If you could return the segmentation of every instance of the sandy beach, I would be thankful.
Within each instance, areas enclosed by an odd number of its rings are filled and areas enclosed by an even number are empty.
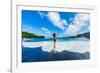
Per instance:
[[[66,41],[62,42],[57,42],[55,50],[58,52],[66,51],[77,52],[82,53],[91,51],[90,50],[90,41]],[[41,47],[43,51],[48,52],[50,52],[55,49],[53,47],[53,42],[51,41],[46,41],[44,42],[22,42],[23,47],[33,48],[40,47]]]

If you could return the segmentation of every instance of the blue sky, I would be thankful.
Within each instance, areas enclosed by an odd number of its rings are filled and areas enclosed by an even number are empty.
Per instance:
[[[41,35],[47,37],[52,37],[52,35],[54,32],[57,33],[58,38],[59,37],[74,36],[80,33],[88,32],[89,30],[89,25],[90,23],[89,18],[89,14],[82,13],[70,12],[56,12],[40,11],[26,10],[22,10],[22,31],[27,31],[25,32],[33,33],[39,35]]]

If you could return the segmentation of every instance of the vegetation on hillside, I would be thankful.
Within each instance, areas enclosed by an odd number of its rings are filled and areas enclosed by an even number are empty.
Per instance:
[[[44,36],[40,36],[35,34],[26,32],[22,32],[22,38],[44,38]]]

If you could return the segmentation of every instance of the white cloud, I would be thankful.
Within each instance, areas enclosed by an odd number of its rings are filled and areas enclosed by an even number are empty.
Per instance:
[[[64,25],[68,25],[67,21],[64,19],[62,21]]]
[[[90,31],[90,27],[88,26],[87,30],[88,28],[88,31]]]
[[[73,18],[73,22],[69,25],[64,34],[67,35],[72,36],[77,35],[82,28],[83,27],[89,25],[86,23],[85,22],[89,21],[89,14],[75,14],[77,15]],[[87,29],[88,29],[88,28],[87,27]]]
[[[46,34],[45,37],[48,38],[51,36],[51,32],[46,28],[42,27],[41,29],[46,32],[44,33]]]
[[[58,12],[48,12],[48,14],[43,14],[45,13],[38,11],[40,12],[38,12],[41,18],[46,17],[51,21],[54,25],[55,26],[63,30],[64,30],[66,25],[68,25],[67,21],[65,19],[61,19],[61,18]]]
[[[73,19],[74,21],[73,22],[76,26],[81,27],[86,25],[88,24],[84,24],[84,22],[89,21],[89,14],[76,14],[75,18]]]
[[[42,30],[47,31],[48,31],[48,29],[43,27],[42,26]]]
[[[42,12],[38,11],[39,14],[42,19],[43,19],[44,16],[47,16]]]
[[[48,18],[53,24],[55,26],[59,28],[60,29],[64,30],[65,32],[64,31],[64,36],[74,36],[78,34],[82,28],[82,27],[87,26],[86,30],[87,28],[89,31],[89,26],[86,25],[89,25],[85,22],[88,22],[90,18],[88,17],[90,17],[89,14],[83,13],[77,13],[74,18],[70,18],[70,20],[73,22],[70,24],[68,24],[66,20],[61,18],[59,13],[57,12],[49,12],[46,14],[45,14],[42,12],[38,12],[40,15],[42,19],[44,16]],[[42,30],[46,31],[46,33],[50,34],[50,31],[46,28],[42,28]],[[67,27],[66,28],[66,26],[67,26]]]
[[[65,29],[64,25],[67,25],[67,21],[63,19],[61,19],[59,13],[57,12],[48,12],[47,16],[52,23],[57,27],[63,30]]]
[[[64,32],[67,32],[67,35],[71,36],[75,36],[78,31],[79,30],[81,29],[76,26],[71,24],[72,25],[69,25],[68,29]]]

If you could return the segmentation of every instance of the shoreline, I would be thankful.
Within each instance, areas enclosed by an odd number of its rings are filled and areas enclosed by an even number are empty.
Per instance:
[[[51,61],[59,61],[64,60],[62,61],[67,60],[65,61],[70,60],[70,61],[73,60],[89,60],[90,58],[90,53],[88,52],[83,53],[75,52],[66,51],[58,52],[54,53],[53,51],[49,52],[41,51],[43,50],[39,47],[37,48],[23,48],[22,57],[22,62],[25,62],[23,63],[28,62],[38,62]]]
[[[65,41],[67,42],[63,41],[65,42],[57,42],[55,50],[58,52],[61,52],[65,50],[69,51],[82,53],[86,52],[90,52],[90,42],[88,41]],[[48,52],[50,52],[55,49],[53,47],[53,42],[51,41],[46,41],[44,42],[22,42],[22,46],[24,47],[33,48],[41,47],[43,51]]]

